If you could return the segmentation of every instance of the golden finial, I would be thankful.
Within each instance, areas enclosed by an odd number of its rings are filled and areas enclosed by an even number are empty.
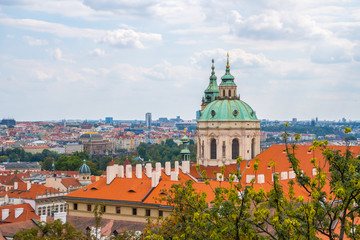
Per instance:
[[[186,134],[186,125],[184,123],[184,134]]]
[[[230,68],[229,63],[229,52],[227,52],[227,63],[226,68]]]
[[[214,68],[214,59],[212,59],[212,68],[211,66],[212,70],[214,70],[215,66]]]

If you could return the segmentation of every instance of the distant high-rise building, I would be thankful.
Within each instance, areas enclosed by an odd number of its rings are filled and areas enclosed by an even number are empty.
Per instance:
[[[311,126],[314,127],[316,126],[316,123],[314,119],[311,119]]]
[[[149,112],[145,114],[145,118],[146,126],[147,128],[151,128],[151,123],[152,121],[151,116],[151,112],[150,114]]]
[[[113,117],[106,117],[105,120],[106,125],[107,124],[111,124],[112,126],[113,122]]]
[[[14,127],[16,125],[16,121],[13,119],[2,119],[1,123],[0,123],[1,125],[5,125],[9,127]]]

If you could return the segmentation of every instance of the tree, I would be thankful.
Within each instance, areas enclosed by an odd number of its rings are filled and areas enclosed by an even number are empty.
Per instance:
[[[81,232],[77,230],[71,225],[67,222],[63,223],[59,219],[52,222],[45,223],[41,222],[38,226],[28,230],[18,231],[15,235],[13,240],[21,240],[25,239],[30,240],[77,240],[86,239]]]
[[[44,160],[43,165],[42,163],[42,168],[45,170],[52,170],[52,164],[54,163],[55,159],[52,157],[46,157]]]
[[[220,184],[214,187],[208,179],[204,182],[213,190],[214,198],[209,204],[206,193],[195,191],[192,181],[184,183],[173,185],[170,190],[164,192],[165,196],[161,198],[174,208],[172,215],[163,221],[159,218],[156,222],[149,222],[146,232],[145,239],[287,239],[317,239],[321,236],[331,240],[340,239],[360,239],[360,227],[358,222],[360,215],[360,158],[353,156],[348,145],[345,152],[335,151],[327,147],[327,141],[320,141],[314,140],[311,150],[319,149],[324,157],[325,163],[314,157],[310,163],[317,169],[315,177],[307,176],[299,167],[300,160],[296,155],[296,143],[289,145],[287,141],[288,135],[286,131],[286,124],[284,136],[287,156],[297,178],[288,181],[287,186],[289,190],[285,193],[278,174],[274,174],[274,179],[270,191],[266,192],[261,188],[255,190],[254,181],[248,186],[242,186],[241,181],[237,183],[233,181],[235,176],[241,179],[241,172],[237,171],[230,179],[228,184]],[[306,196],[299,196],[295,198],[294,186],[301,188],[307,192]],[[253,163],[255,172],[258,170],[259,163],[256,159]],[[275,173],[276,162],[271,162],[271,167]],[[345,128],[345,134],[351,132],[350,128]],[[299,140],[300,136],[296,135],[295,140]],[[202,178],[206,179],[205,171]],[[221,172],[224,174],[224,167]],[[238,158],[239,163],[242,159]],[[334,227],[337,222],[337,228]]]

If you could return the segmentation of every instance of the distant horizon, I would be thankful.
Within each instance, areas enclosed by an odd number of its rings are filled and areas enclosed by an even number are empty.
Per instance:
[[[18,120],[14,118],[10,118],[6,117],[7,118],[1,118],[1,120],[4,119],[13,119],[17,122],[61,122],[65,120],[66,121],[77,122],[77,121],[81,122],[88,121],[95,122],[101,120],[103,124],[105,122],[105,118],[91,119],[62,119],[54,120],[56,119],[50,120]],[[259,121],[265,121],[263,120],[272,121],[288,122],[290,123],[292,122],[292,118],[290,119],[259,119]],[[115,119],[114,117],[113,121],[140,121],[145,123],[145,118],[143,119]],[[342,121],[342,118],[336,120],[322,119],[318,119],[319,122],[337,122]],[[309,119],[297,119],[297,122],[305,122],[315,120],[316,117]],[[360,120],[358,120],[346,119],[346,122],[360,122]],[[196,121],[196,119],[183,119],[180,115],[180,119],[184,120],[185,121]],[[175,117],[177,116],[173,117],[159,117],[162,118],[167,118],[168,120],[177,118]],[[152,118],[152,121],[157,121],[160,119],[158,118]]]

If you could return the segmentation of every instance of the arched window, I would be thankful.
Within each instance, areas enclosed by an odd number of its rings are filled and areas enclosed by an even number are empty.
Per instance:
[[[204,141],[202,141],[201,148],[201,157],[204,158]]]
[[[217,146],[216,141],[217,140],[213,139],[211,141],[211,147],[210,151],[211,155],[211,159],[216,159],[217,157],[217,152],[216,148]]]
[[[229,90],[229,96],[231,96],[231,90]]]
[[[253,138],[251,144],[251,158],[253,159],[255,156],[255,138]]]
[[[232,159],[237,159],[237,158],[239,155],[239,143],[238,139],[233,139],[232,144]]]
[[[226,154],[226,148],[225,141],[223,141],[222,152],[222,157],[225,158]]]
[[[225,97],[225,90],[223,90],[223,97]]]

